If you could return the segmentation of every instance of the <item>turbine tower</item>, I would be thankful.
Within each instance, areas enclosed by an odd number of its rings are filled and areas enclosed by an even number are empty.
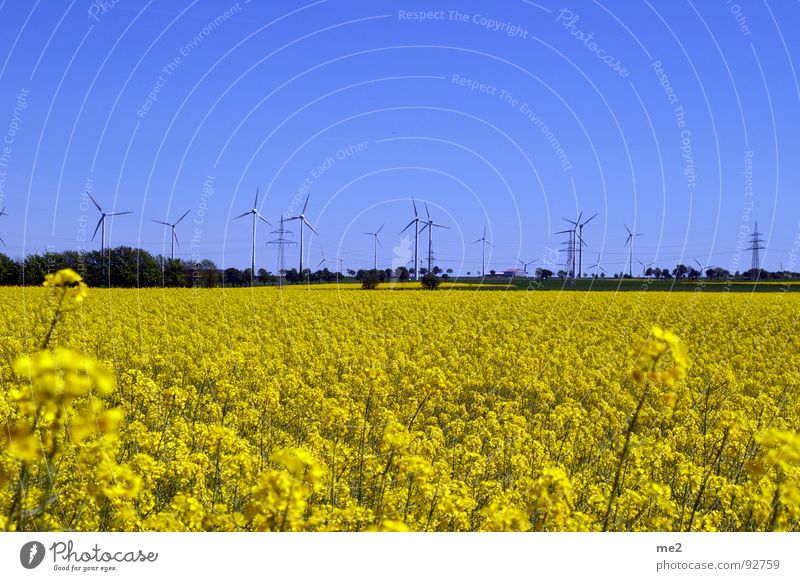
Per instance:
[[[473,242],[473,244],[478,243],[482,243],[482,269],[481,273],[483,279],[486,275],[485,268],[486,261],[485,258],[485,251],[486,245],[493,247],[493,244],[486,239],[486,225],[483,232],[483,236],[477,240]]]
[[[428,208],[427,202],[425,202],[425,206],[427,218],[427,221],[424,221],[424,226],[420,229],[420,233],[428,227],[428,268],[427,266],[428,274],[432,272],[433,253],[432,248],[432,232],[434,227],[443,228],[448,228],[448,227],[434,222],[431,218]]]
[[[259,219],[268,224],[271,225],[260,213],[258,209],[258,188],[255,197],[253,209],[249,210],[234,218],[236,220],[252,214],[252,241],[251,264],[251,286],[253,286],[255,277],[255,267],[256,245],[256,228],[257,220]]]
[[[101,253],[103,253],[105,248],[105,221],[107,217],[129,214],[133,213],[132,211],[105,213],[99,205],[87,190],[87,194],[100,213],[101,214],[95,230],[92,237],[92,241],[96,236],[97,232],[102,226],[101,239]]]
[[[760,275],[760,250],[763,250],[767,247],[761,246],[764,241],[760,238],[760,234],[758,231],[757,223],[756,221],[753,234],[751,234],[751,246],[747,249],[752,251],[751,269],[757,280]]]
[[[191,210],[186,211],[175,223],[171,223],[153,219],[152,221],[163,225],[171,228],[171,260],[174,260],[174,254],[175,244],[179,244],[176,232],[176,226],[188,215]]]
[[[377,248],[381,245],[379,241],[379,234],[385,224],[382,224],[380,228],[375,232],[366,232],[362,233],[373,237],[374,255],[374,261],[373,270],[377,270]]]
[[[5,211],[5,207],[1,208],[0,209],[0,217],[3,216],[8,216],[8,215]],[[0,244],[1,242],[3,246],[6,247],[6,243],[4,242],[2,238],[0,238]]]
[[[633,252],[633,248],[634,238],[644,234],[638,233],[634,233],[624,224],[626,230],[628,234],[625,245],[627,246],[630,245],[629,252],[629,277],[632,278],[632,270]]]
[[[582,276],[582,248],[586,245],[583,239],[582,234],[583,227],[593,220],[597,215],[597,212],[584,222],[580,222],[580,217],[579,217],[577,226],[578,230],[577,234],[578,244],[578,268],[579,276]]]
[[[413,225],[415,226],[414,235],[415,233],[414,242],[414,279],[419,280],[418,265],[419,264],[418,257],[419,225],[420,221],[414,199],[412,195],[412,203],[414,211],[414,219],[399,233],[401,234]]]
[[[306,226],[315,234],[319,235],[310,224],[306,218],[305,215],[310,195],[308,194],[302,210],[298,215],[288,218],[287,221],[300,220],[300,242],[299,273],[302,278],[303,268],[304,235],[304,226]]]

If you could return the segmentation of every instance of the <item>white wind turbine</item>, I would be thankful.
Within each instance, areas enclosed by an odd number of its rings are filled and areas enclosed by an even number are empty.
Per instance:
[[[377,248],[381,245],[379,241],[379,234],[385,224],[382,224],[380,228],[375,232],[366,232],[362,233],[373,237],[374,255],[374,261],[373,270],[377,270]]]
[[[449,229],[448,227],[434,222],[431,218],[428,207],[427,202],[425,202],[425,205],[427,220],[423,222],[424,226],[420,230],[420,234],[428,227],[428,264],[427,268],[429,274],[432,272],[433,253],[432,250],[432,233],[434,227]]]
[[[599,270],[603,272],[603,274],[606,274],[606,272],[600,264],[600,260],[601,256],[599,255],[598,254],[597,262],[593,265],[589,267],[591,269],[595,269],[595,278],[597,278],[598,277],[597,272]]]
[[[175,223],[171,223],[158,220],[152,219],[152,221],[163,225],[171,228],[171,260],[174,260],[174,254],[175,244],[177,244],[180,248],[176,232],[176,226],[188,215],[191,210],[189,210],[181,216]]]
[[[625,245],[630,245],[629,252],[629,277],[633,278],[632,277],[633,246],[634,238],[643,235],[639,233],[634,234],[627,226],[628,225],[624,224],[626,230],[628,234]]]
[[[523,259],[518,259],[518,260],[523,266],[526,276],[528,275],[528,271],[527,270],[528,266],[537,262],[538,262],[538,258],[527,262],[522,260]]]
[[[483,236],[477,240],[473,242],[473,244],[478,243],[482,243],[482,269],[481,273],[482,277],[486,276],[485,266],[486,262],[485,257],[485,253],[486,245],[493,247],[493,244],[486,239],[486,225],[483,232]]]
[[[314,234],[318,234],[305,217],[305,211],[306,211],[310,195],[308,194],[302,210],[297,216],[290,217],[285,221],[300,220],[300,244],[299,273],[302,277],[303,269],[304,226],[307,226]]]
[[[96,236],[97,232],[102,226],[101,239],[101,254],[105,248],[105,219],[108,217],[128,214],[132,214],[132,211],[119,212],[105,213],[99,205],[87,190],[87,194],[100,213],[101,215],[92,237],[92,241]]]
[[[271,225],[261,214],[258,209],[258,189],[256,190],[254,205],[252,209],[237,216],[233,219],[236,220],[242,218],[248,215],[252,215],[252,240],[251,263],[251,286],[253,285],[255,277],[255,266],[256,244],[256,229],[257,219],[261,220],[269,225]]]
[[[413,268],[415,281],[419,279],[418,264],[419,266],[418,253],[419,225],[420,221],[414,199],[412,195],[412,201],[414,212],[414,219],[399,233],[401,234],[413,225],[415,226],[414,235],[415,233],[414,242],[414,264]]]
[[[325,267],[328,263],[336,263],[336,259],[332,259],[326,258],[325,254],[324,249],[321,249],[321,252],[322,258],[318,264],[317,267],[321,266]]]
[[[0,216],[8,216],[8,215],[5,211],[5,207],[1,208],[0,209]],[[2,238],[0,238],[0,244],[1,242],[3,246],[6,247],[6,243],[4,242]]]

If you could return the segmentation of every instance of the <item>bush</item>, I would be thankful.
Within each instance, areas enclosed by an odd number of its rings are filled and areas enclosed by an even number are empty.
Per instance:
[[[423,288],[429,290],[436,290],[439,286],[442,280],[433,273],[429,273],[422,277],[421,282]]]
[[[380,282],[380,274],[376,271],[369,271],[364,274],[361,279],[362,285],[362,289],[367,290],[375,290]]]

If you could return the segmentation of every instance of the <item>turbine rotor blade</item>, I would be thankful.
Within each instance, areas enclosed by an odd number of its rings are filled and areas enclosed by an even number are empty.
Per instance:
[[[177,235],[173,226],[173,232],[172,230],[174,240],[179,249],[180,247],[180,246]]]
[[[105,214],[108,216],[115,216],[128,214],[132,214],[134,212],[130,211],[126,211],[122,212],[117,212]]]
[[[305,214],[310,196],[310,194],[308,194],[302,210],[301,214]]]
[[[192,210],[188,210],[176,221],[175,225],[176,225],[182,221],[190,212]]]
[[[401,234],[407,230],[410,226],[416,222],[416,218],[415,220],[413,220],[398,234]]]
[[[99,229],[104,219],[104,215],[101,215],[101,218],[99,219],[96,227],[91,240],[93,241],[94,240]]]
[[[377,230],[376,235],[379,234],[382,229],[385,225],[385,224],[386,223],[382,224],[380,228]]]
[[[166,222],[161,221],[153,219],[151,219],[151,221],[167,226],[171,226],[173,225]]]
[[[596,212],[595,214],[583,223],[583,225],[585,225],[592,221],[598,214]]]
[[[303,223],[304,221],[306,225],[314,234],[318,235],[317,231],[315,230],[307,220],[303,219]]]
[[[101,207],[99,205],[91,195],[88,191],[86,193],[90,198],[93,203],[96,207],[101,213],[103,212]]]
[[[256,216],[260,219],[267,224],[271,226],[271,223],[264,218],[260,213],[256,212]]]
[[[232,219],[235,220],[236,220],[246,216],[250,214],[253,211],[248,211]]]

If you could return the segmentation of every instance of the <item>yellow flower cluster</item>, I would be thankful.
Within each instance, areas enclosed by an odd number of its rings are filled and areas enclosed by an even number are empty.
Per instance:
[[[76,302],[81,302],[88,294],[87,286],[83,281],[82,277],[72,269],[67,268],[60,270],[55,273],[46,275],[43,284],[44,287],[58,290],[65,296],[74,298]]]
[[[307,288],[93,290],[43,353],[37,340],[48,332],[49,321],[31,305],[46,304],[47,292],[0,288],[0,426],[0,525],[7,529],[215,531],[600,531],[733,531],[800,530],[800,441],[795,433],[800,422],[800,337],[791,332],[800,301],[796,294],[449,292],[346,292]]]

